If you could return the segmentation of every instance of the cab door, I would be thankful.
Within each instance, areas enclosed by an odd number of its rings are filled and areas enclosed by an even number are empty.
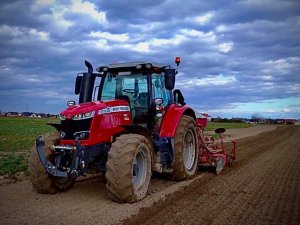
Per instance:
[[[133,123],[145,126],[148,124],[149,116],[149,110],[150,96],[148,86],[148,81],[147,76],[143,75],[135,77],[135,89],[136,89],[138,93],[136,98],[134,102],[135,114],[135,116],[133,120]]]

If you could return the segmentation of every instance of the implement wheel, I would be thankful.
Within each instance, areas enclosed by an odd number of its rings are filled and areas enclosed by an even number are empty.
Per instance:
[[[188,179],[194,176],[196,172],[198,165],[197,166],[198,160],[198,143],[196,127],[196,123],[194,119],[189,116],[183,115],[179,124],[177,128],[174,140],[174,149],[173,168],[172,179],[179,181]]]
[[[134,203],[144,198],[147,192],[151,176],[151,154],[150,152],[151,146],[147,138],[141,135],[135,134],[123,134],[113,143],[108,155],[106,176],[107,182],[106,186],[109,192],[109,195],[112,200],[119,202]]]
[[[73,187],[75,179],[71,178],[66,178],[54,177],[47,173],[41,162],[35,145],[31,151],[29,159],[29,166],[28,168],[29,178],[35,190],[40,193],[49,194],[54,194],[58,192],[62,192],[67,190]],[[54,158],[54,155],[50,149],[50,145],[57,145],[60,137],[57,132],[43,137],[45,144],[44,149],[46,157],[49,161],[53,162]]]
[[[223,170],[225,166],[226,162],[226,156],[222,156],[224,157],[219,157],[216,161],[215,172],[217,175],[221,173]]]

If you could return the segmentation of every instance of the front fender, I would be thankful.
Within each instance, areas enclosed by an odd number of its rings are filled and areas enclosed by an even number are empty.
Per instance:
[[[178,125],[181,119],[182,115],[186,115],[196,118],[194,110],[188,106],[184,105],[185,106],[181,106],[173,104],[172,104],[168,110],[167,111],[163,118],[163,120],[160,131],[160,137],[174,137]]]

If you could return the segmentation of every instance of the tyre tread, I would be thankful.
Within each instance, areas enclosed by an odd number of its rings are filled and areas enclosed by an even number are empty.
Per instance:
[[[146,193],[142,196],[138,196],[134,193],[133,186],[131,182],[132,176],[132,161],[136,150],[140,144],[145,144],[148,148],[150,155],[150,149],[151,147],[148,140],[144,136],[135,134],[124,134],[119,137],[116,140],[113,144],[108,154],[107,170],[105,175],[107,180],[106,186],[109,192],[109,196],[113,201],[120,202],[126,202],[131,203],[136,202],[140,200],[145,197]],[[150,176],[151,178],[151,155],[149,158]],[[148,190],[149,181],[146,187]]]

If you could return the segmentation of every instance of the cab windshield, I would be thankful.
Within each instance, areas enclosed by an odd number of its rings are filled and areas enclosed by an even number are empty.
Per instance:
[[[134,105],[137,107],[148,107],[150,99],[149,96],[150,90],[148,90],[147,75],[141,74],[117,75],[112,74],[108,74],[105,78],[100,99],[101,100],[113,100],[122,96],[128,96],[132,107]],[[151,92],[153,101],[157,98],[163,98],[163,105],[165,106],[171,103],[170,92],[165,89],[164,82],[164,75],[162,74],[153,73],[151,76]]]
[[[127,100],[129,104],[131,110],[131,114],[133,119],[136,123],[143,123],[147,118],[148,111],[149,107],[149,100],[147,80],[147,75],[140,74],[118,75],[111,74],[107,74],[104,81],[102,89],[101,98],[102,101],[109,100],[120,99]]]
[[[101,96],[101,100],[112,100],[124,95],[128,96],[130,100],[134,100],[135,102],[139,96],[143,95],[147,96],[148,91],[147,82],[147,76],[143,75],[144,74],[140,74],[120,75],[108,74],[105,78],[102,90]]]

